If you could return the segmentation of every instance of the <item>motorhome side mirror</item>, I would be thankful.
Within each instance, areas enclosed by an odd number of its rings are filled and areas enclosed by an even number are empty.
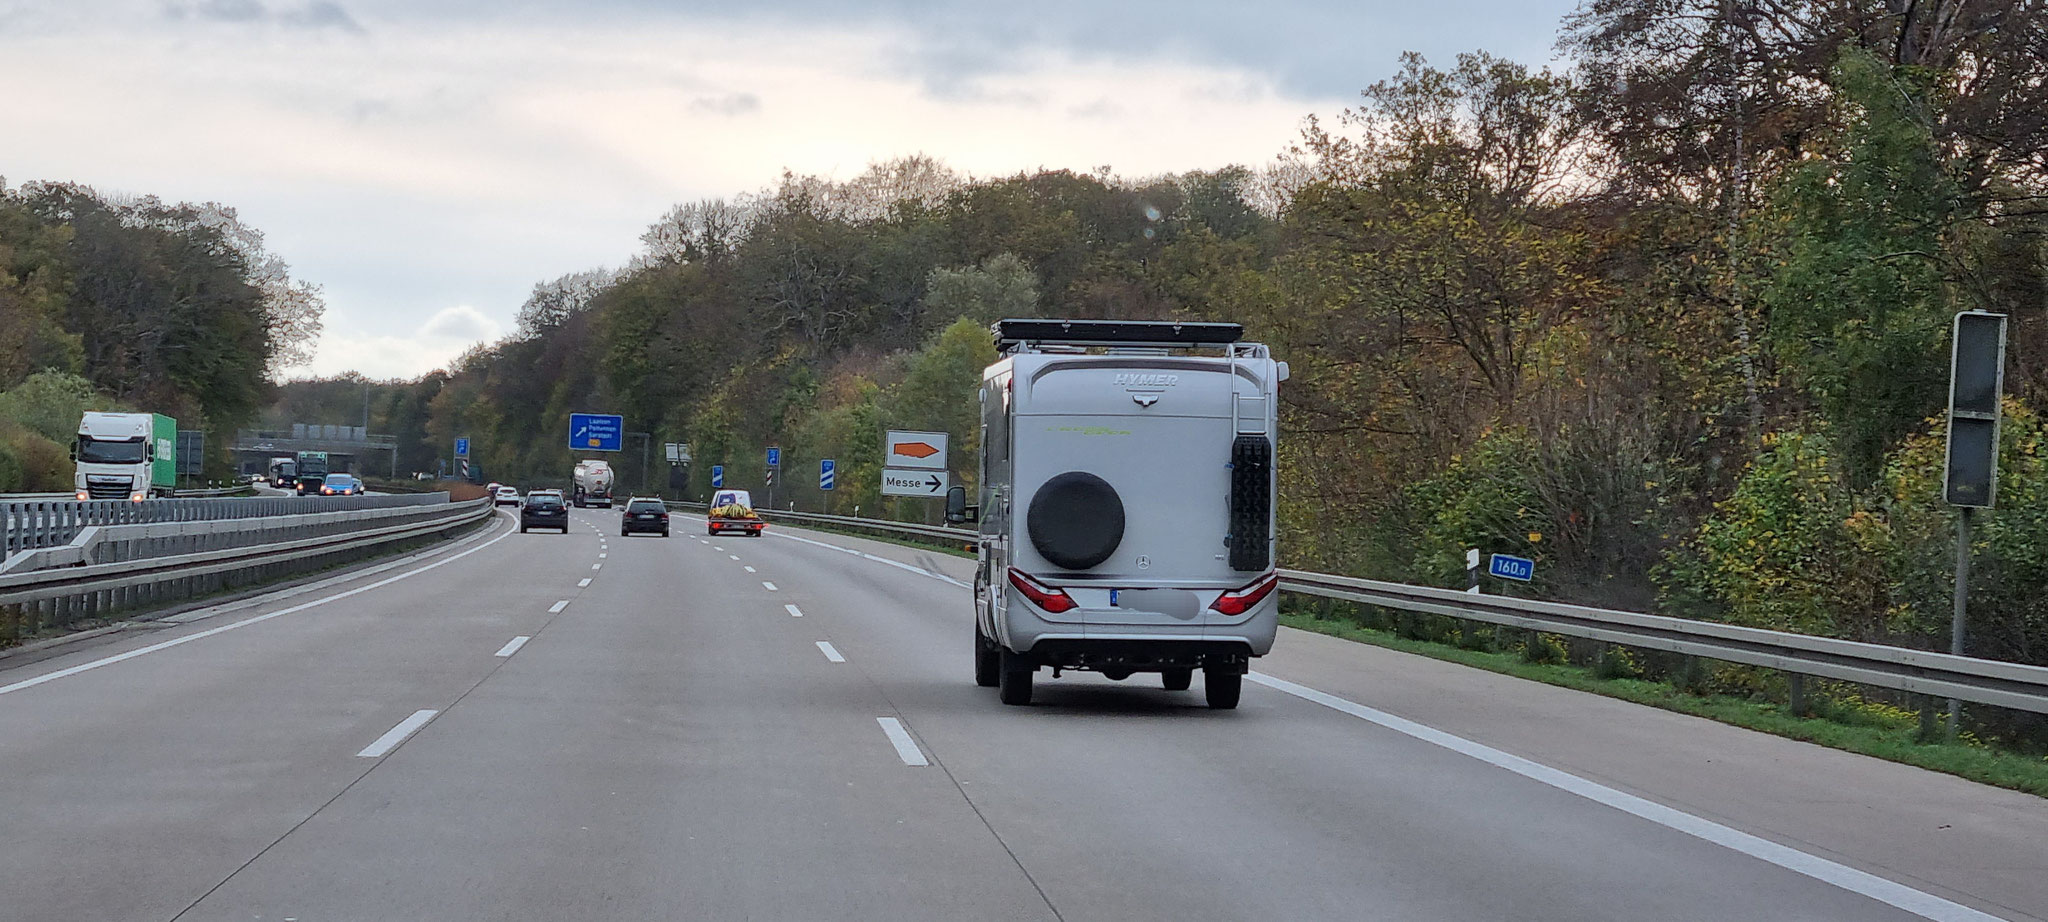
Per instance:
[[[966,503],[966,494],[963,486],[954,486],[947,491],[945,503],[945,513],[946,521],[950,524],[960,524],[973,521]]]

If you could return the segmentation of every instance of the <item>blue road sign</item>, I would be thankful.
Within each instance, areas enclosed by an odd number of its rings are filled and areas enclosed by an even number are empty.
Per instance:
[[[712,472],[711,487],[720,489],[723,485],[723,465],[715,465],[711,468]]]
[[[1489,574],[1495,577],[1525,582],[1532,581],[1535,562],[1531,559],[1502,554],[1492,554],[1489,561]]]
[[[568,447],[577,450],[622,451],[623,433],[623,417],[616,415],[572,413],[570,419]]]
[[[820,463],[820,489],[828,491],[835,489],[835,461],[831,459],[823,459]]]
[[[766,463],[769,468],[779,468],[780,456],[779,448],[771,447],[766,450]]]
[[[469,454],[470,440],[465,437],[455,439],[455,446],[454,453],[456,458],[468,458]]]

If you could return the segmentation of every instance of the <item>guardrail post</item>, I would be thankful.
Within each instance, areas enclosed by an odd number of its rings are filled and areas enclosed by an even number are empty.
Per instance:
[[[1808,716],[1808,706],[1804,675],[1799,673],[1787,673],[1788,687],[1788,705],[1792,716],[1802,718]]]

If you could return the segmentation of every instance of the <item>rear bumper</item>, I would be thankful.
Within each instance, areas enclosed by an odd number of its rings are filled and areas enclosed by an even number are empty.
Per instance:
[[[1005,586],[1002,612],[995,626],[995,637],[1012,651],[1037,655],[1040,647],[1046,644],[1068,663],[1044,659],[1044,665],[1080,666],[1086,652],[1096,657],[1122,655],[1134,645],[1177,649],[1186,645],[1197,645],[1207,655],[1228,649],[1249,657],[1263,656],[1271,650],[1277,633],[1279,613],[1277,592],[1247,613],[1231,618],[1208,610],[1189,620],[1154,624],[1110,623],[1130,620],[1126,614],[1080,608],[1059,615],[1060,620],[1052,620],[1013,589]]]
[[[760,522],[710,520],[707,526],[711,529],[721,531],[740,531],[759,532],[764,529],[766,523]]]

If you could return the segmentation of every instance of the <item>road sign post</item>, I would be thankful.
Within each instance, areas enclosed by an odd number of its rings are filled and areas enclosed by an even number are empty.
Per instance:
[[[624,436],[623,417],[618,415],[579,413],[571,413],[568,437],[568,448],[581,451],[622,451]]]
[[[1951,383],[1944,479],[1944,499],[1958,508],[1956,528],[1956,560],[1952,602],[1951,654],[1962,655],[1965,649],[1972,510],[1994,506],[1998,468],[1997,462],[2007,318],[2002,314],[1966,310],[1955,315],[1952,331]],[[1947,732],[1953,738],[1959,731],[1960,703],[1949,698]]]

